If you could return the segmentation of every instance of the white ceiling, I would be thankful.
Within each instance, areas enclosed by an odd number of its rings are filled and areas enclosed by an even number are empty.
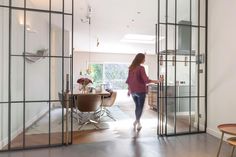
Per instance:
[[[155,44],[126,43],[119,41],[127,34],[136,34],[151,35],[155,35],[155,25],[157,21],[157,0],[74,0],[75,15],[74,18],[74,47],[76,51],[104,52],[113,53],[132,53],[145,52],[151,54],[155,54]],[[49,0],[30,0],[34,5],[40,8],[48,9]],[[52,8],[57,10],[61,10],[62,6],[62,0],[52,0]],[[85,20],[88,13],[88,5],[92,8],[91,16],[90,35],[89,34],[89,22],[82,22],[81,19]],[[70,4],[71,6],[71,0],[65,0],[65,9],[67,12],[71,11]],[[186,16],[188,11],[185,9],[181,9],[182,13],[178,11],[178,15],[182,14],[184,16],[180,19],[188,19]],[[184,8],[188,0],[179,0],[177,5],[181,5]],[[53,22],[55,24],[62,22],[57,22],[57,18],[55,18]],[[99,46],[97,46],[97,38],[99,42]],[[170,11],[168,15],[173,15]],[[168,9],[173,12],[174,9]],[[174,6],[168,6],[171,8],[175,7]],[[70,28],[68,25],[66,28]],[[161,6],[162,8],[166,6]]]
[[[155,27],[157,11],[157,0],[74,0],[75,13],[74,20],[74,46],[75,50],[80,51],[100,52],[119,53],[134,53],[141,52],[154,53],[155,45],[153,44],[140,44],[124,43],[119,41],[124,37],[125,34],[134,34],[155,35]],[[42,9],[48,9],[48,0],[30,0],[35,7]],[[88,11],[87,10],[88,6],[91,6],[92,10],[91,16],[90,35],[89,39],[89,26],[88,22],[85,23],[81,22],[81,19],[85,19]],[[57,0],[52,0],[53,9],[60,10],[62,3]],[[66,5],[66,10],[69,11],[70,10],[69,5]],[[72,0],[65,0],[66,4]],[[99,41],[99,45],[97,48],[97,38]],[[56,19],[52,22],[57,24]]]
[[[124,43],[119,41],[124,37],[125,34],[136,34],[155,35],[155,27],[157,11],[157,0],[93,0],[77,0],[75,4],[76,11],[75,14],[75,46],[76,50],[83,51],[101,52],[118,53],[134,53],[141,52],[154,53],[155,45],[153,44],[138,44]],[[91,24],[90,28],[91,32],[90,38],[91,44],[89,49],[89,26],[88,22],[84,23],[79,19],[85,19],[87,13],[87,9],[90,5],[92,9],[91,16]],[[99,41],[99,45],[97,48],[97,37]]]

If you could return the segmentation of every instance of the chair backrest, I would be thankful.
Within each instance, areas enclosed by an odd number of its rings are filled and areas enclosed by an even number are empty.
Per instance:
[[[109,98],[104,98],[103,102],[103,106],[106,107],[112,107],[110,106],[114,105],[117,95],[117,92],[115,91],[114,90]]]
[[[79,111],[84,112],[91,112],[96,111],[101,104],[101,97],[100,95],[92,94],[80,94],[82,95],[77,95],[75,102],[77,106]]]

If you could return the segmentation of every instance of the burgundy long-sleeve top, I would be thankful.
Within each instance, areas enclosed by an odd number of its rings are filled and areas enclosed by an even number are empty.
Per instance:
[[[147,92],[147,88],[146,84],[150,83],[151,80],[150,80],[146,74],[145,70],[143,66],[137,66],[135,69],[131,70],[129,70],[128,77],[126,81],[127,85],[128,84],[130,92],[133,93],[141,93],[145,92],[145,93]]]

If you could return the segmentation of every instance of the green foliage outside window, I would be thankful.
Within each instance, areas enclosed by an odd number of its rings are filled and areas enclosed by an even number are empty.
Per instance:
[[[127,89],[127,85],[125,82],[127,78],[128,74],[128,65],[126,64],[91,64],[92,71],[91,75],[93,79],[94,83],[94,86],[96,86],[100,84],[101,83],[105,83],[110,85],[112,89],[117,90]]]

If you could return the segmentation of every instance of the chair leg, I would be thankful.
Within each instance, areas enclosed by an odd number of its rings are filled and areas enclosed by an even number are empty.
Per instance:
[[[231,157],[233,157],[235,147],[233,146],[231,154]]]

